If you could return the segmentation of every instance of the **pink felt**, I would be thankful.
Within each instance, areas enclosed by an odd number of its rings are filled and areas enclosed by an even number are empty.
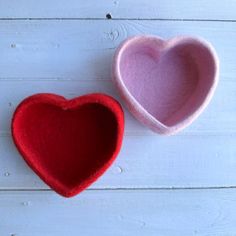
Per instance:
[[[131,112],[143,123],[155,131],[162,134],[173,134],[184,128],[194,120],[208,103],[212,95],[217,83],[218,67],[218,60],[214,51],[210,45],[203,40],[187,37],[179,37],[166,41],[153,36],[138,36],[126,40],[118,49],[115,55],[113,70],[113,76],[119,91],[126,102]]]

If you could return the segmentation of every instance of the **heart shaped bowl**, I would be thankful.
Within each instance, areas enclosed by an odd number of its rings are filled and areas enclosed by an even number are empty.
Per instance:
[[[127,39],[119,46],[114,56],[112,72],[113,79],[118,90],[131,113],[142,123],[158,133],[165,135],[175,134],[192,123],[206,107],[212,97],[218,82],[219,66],[219,61],[215,51],[211,45],[202,39],[190,37],[176,37],[168,40],[164,40],[158,37],[152,36],[136,36]]]
[[[89,94],[69,100],[57,95],[51,94],[36,94],[25,99],[17,108],[14,114],[12,122],[12,135],[17,148],[27,163],[43,181],[58,193],[66,197],[74,196],[86,188],[105,172],[115,159],[120,150],[123,138],[124,122],[123,112],[121,107],[118,102],[109,96],[102,94]]]

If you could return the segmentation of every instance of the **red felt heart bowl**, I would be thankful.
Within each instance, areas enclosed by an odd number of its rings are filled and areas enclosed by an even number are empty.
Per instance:
[[[26,98],[17,108],[14,114],[12,122],[12,135],[17,148],[27,163],[42,180],[58,193],[66,197],[74,196],[86,188],[105,172],[115,159],[119,152],[121,147],[123,137],[124,125],[124,117],[122,109],[118,102],[109,96],[101,94],[91,94],[68,100],[63,97],[52,94],[38,94]]]
[[[137,36],[125,40],[117,50],[114,57],[113,70],[113,77],[119,92],[126,103],[131,113],[141,122],[151,128],[155,132],[166,135],[174,134],[185,128],[195,120],[208,104],[215,90],[218,80],[218,72],[219,64],[217,56],[212,46],[204,40],[191,37],[176,37],[172,39],[166,40],[153,36]]]

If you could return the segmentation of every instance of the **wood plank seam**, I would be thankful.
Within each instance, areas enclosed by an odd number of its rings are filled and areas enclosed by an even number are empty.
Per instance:
[[[95,17],[95,18],[90,17],[86,18],[81,17],[72,17],[74,18],[66,17],[62,17],[42,18],[38,17],[32,18],[18,18],[20,17],[12,18],[4,17],[0,18],[0,21],[63,21],[68,21],[72,20],[75,21],[79,20],[86,21],[94,20],[101,21],[106,21],[110,20],[115,21],[131,21],[129,20],[136,21],[169,21],[192,22],[230,22],[228,23],[236,22],[236,20],[232,20],[216,19],[181,19],[175,18],[171,19],[165,18],[121,18],[123,17],[117,18],[107,19],[106,16],[103,18],[99,18]]]

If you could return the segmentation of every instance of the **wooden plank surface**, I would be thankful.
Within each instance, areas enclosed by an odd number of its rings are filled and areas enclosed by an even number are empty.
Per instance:
[[[2,60],[0,60],[0,80],[1,112],[4,117],[0,121],[0,131],[9,131],[9,119],[15,106],[25,97],[36,92],[51,92],[58,93],[67,97],[71,97],[94,91],[106,92],[118,98],[116,91],[110,81],[112,56],[116,47],[128,36],[143,33],[155,34],[165,38],[169,38],[181,33],[192,35],[196,34],[209,40],[215,46],[221,61],[220,83],[213,100],[205,113],[188,129],[183,133],[198,133],[202,134],[215,133],[235,133],[236,129],[235,117],[236,89],[235,75],[236,71],[236,65],[235,61],[236,47],[234,42],[236,37],[236,23],[228,22],[180,22],[146,21],[98,21],[94,20],[88,21],[0,21],[0,33],[5,36],[0,43],[0,49],[2,53]],[[140,125],[127,113],[127,122],[126,133],[139,134],[152,134],[148,130]],[[2,93],[7,90],[15,92]]]
[[[110,79],[111,58],[117,45],[126,37],[134,34],[147,33],[157,34],[166,38],[172,37],[180,32],[184,34],[197,34],[211,41],[215,47],[221,59],[221,70],[220,83],[213,101],[201,117],[190,127],[175,137],[164,138],[154,134],[146,128],[141,125],[126,111],[126,135],[122,151],[117,162],[92,188],[154,188],[232,186],[236,184],[235,162],[234,158],[236,151],[234,147],[236,126],[235,118],[236,92],[236,83],[235,79],[236,67],[235,59],[236,49],[234,42],[236,35],[236,23],[230,22],[188,22],[156,21],[98,21],[94,20],[86,21],[81,20],[61,21],[42,20],[24,21],[0,21],[0,30],[5,36],[0,43],[0,49],[2,53],[0,64],[0,111],[1,115],[0,124],[0,157],[0,189],[41,189],[46,187],[26,166],[14,148],[10,136],[10,124],[12,113],[19,102],[25,97],[34,93],[45,92],[57,93],[68,98],[91,92],[104,92],[120,99]]]
[[[46,80],[36,80],[32,81],[22,80],[0,80],[0,112],[3,116],[0,120],[0,134],[9,134],[10,132],[11,118],[16,107],[24,98],[35,93],[45,92],[50,93],[56,93],[69,98],[75,97],[87,93],[98,92],[102,92],[113,96],[119,100],[123,104],[114,87],[111,81],[70,81],[58,80],[54,81]],[[179,136],[186,135],[217,135],[215,134],[223,135],[227,134],[230,135],[234,135],[236,131],[235,116],[236,97],[234,96],[236,93],[236,81],[229,79],[220,82],[220,85],[212,102],[203,114],[189,127],[186,130],[179,134]],[[125,133],[128,135],[151,135],[158,136],[150,131],[135,120],[132,115],[128,112],[124,105],[126,121],[126,126]]]
[[[222,136],[214,135],[210,136],[206,135],[202,136],[197,136],[187,135],[182,137],[176,136],[163,138],[156,136],[126,136],[124,140],[123,147],[118,158],[109,170],[94,184],[90,188],[96,189],[97,188],[105,189],[128,188],[134,189],[139,188],[177,188],[224,187],[235,186],[236,180],[235,170],[236,168],[236,151],[235,146],[236,140],[236,136]],[[15,149],[10,137],[0,137],[0,144],[1,153],[0,164],[0,189],[43,189],[48,188],[26,165]]]
[[[108,236],[131,236],[129,235],[142,236],[146,235],[151,236],[161,235],[164,236],[202,235],[207,236],[234,236],[236,231],[236,226],[235,222],[236,214],[236,191],[232,189],[224,190],[203,190],[157,191],[145,190],[147,191],[87,191],[76,197],[71,199],[64,199],[51,192],[4,192],[0,193],[0,228],[1,236],[10,236],[14,235],[18,236],[50,236],[55,235],[59,236],[72,235],[95,236],[99,235]]]
[[[236,4],[235,0],[215,1],[217,0],[180,0],[154,0],[150,1],[144,0],[98,0],[100,1],[92,0],[83,1],[71,0],[62,0],[58,1],[54,0],[49,1],[45,0],[38,1],[30,0],[14,0],[8,1],[4,0],[0,0],[0,18],[78,18],[89,18],[102,19],[106,18],[106,14],[110,13],[114,19],[164,19],[211,20],[236,20],[236,14],[235,12]]]
[[[209,0],[154,0],[150,1],[142,0],[90,0],[84,1],[78,0],[42,1],[26,0],[0,0],[0,221],[0,236],[33,236],[96,235],[133,236],[153,235],[173,236],[188,235],[217,236],[235,236],[236,206],[235,202],[236,194],[236,121],[236,59],[236,0],[219,1]],[[220,82],[213,100],[205,112],[187,129],[174,137],[163,137],[156,135],[141,125],[125,110],[126,125],[124,143],[120,154],[114,164],[99,180],[83,193],[71,199],[62,198],[49,189],[27,166],[14,147],[10,134],[10,122],[14,109],[23,98],[34,93],[43,92],[52,92],[71,98],[89,92],[105,92],[115,97],[123,104],[111,81],[111,58],[118,44],[127,37],[138,34],[155,34],[167,39],[179,35],[197,35],[210,41],[216,49],[221,62]],[[112,20],[105,19],[107,14],[111,14]]]
[[[167,39],[179,35],[196,35],[210,41],[216,49],[221,62],[221,79],[235,78],[236,70],[235,60],[236,48],[235,42],[236,34],[236,22],[232,22],[178,21],[162,21],[150,20],[146,21],[126,20],[113,21],[103,20],[32,20],[17,20],[13,21],[9,20],[0,21],[0,35],[4,36],[0,42],[1,57],[0,64],[0,79],[57,79],[80,80],[93,80],[110,79],[110,68],[112,56],[116,48],[126,37],[141,34],[153,34]]]

